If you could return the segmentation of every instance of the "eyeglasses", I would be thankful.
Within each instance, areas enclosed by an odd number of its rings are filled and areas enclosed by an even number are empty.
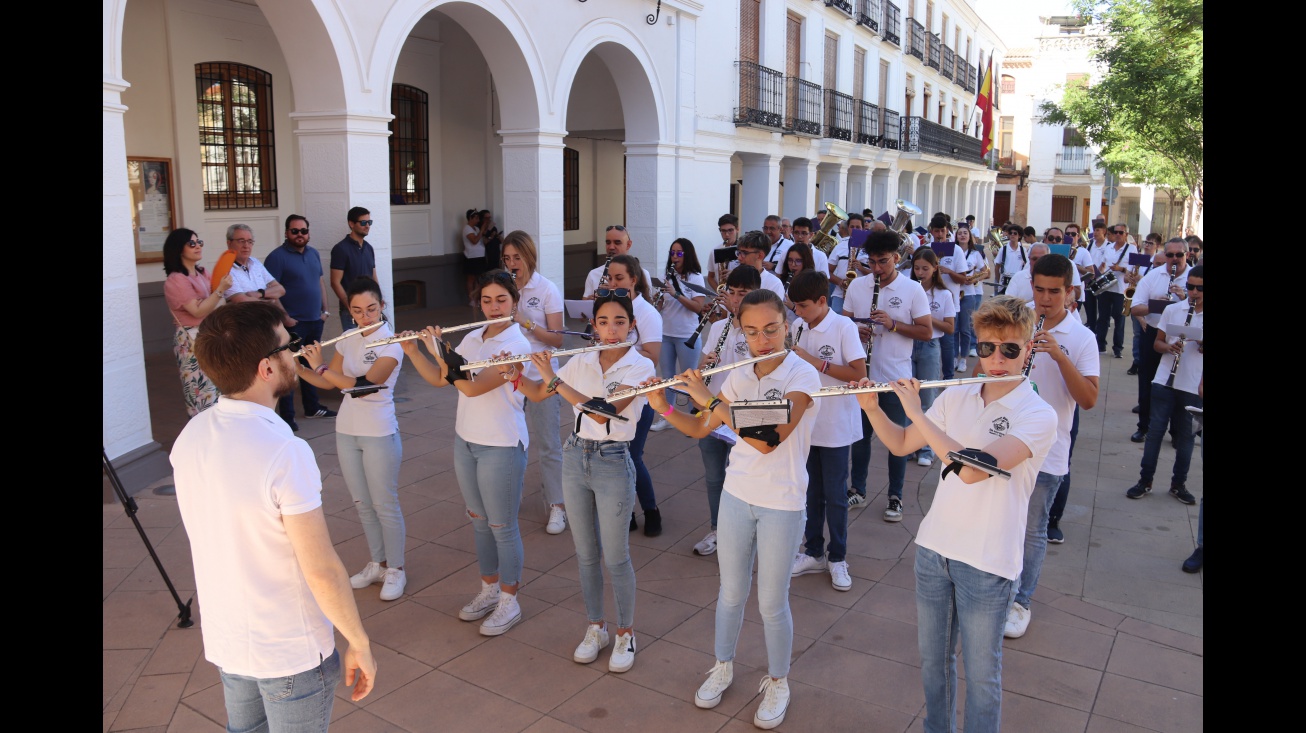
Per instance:
[[[671,256],[675,258],[682,258],[686,255],[684,251],[671,251]]]
[[[1020,354],[1022,349],[1021,345],[1008,342],[998,343],[981,341],[976,344],[976,352],[979,357],[984,358],[989,358],[995,351],[1000,351],[1003,357],[1009,359],[1016,359]]]
[[[1204,285],[1200,284],[1186,283],[1186,289],[1190,291],[1204,292]]]
[[[264,358],[271,358],[279,352],[286,350],[297,351],[303,346],[303,338],[300,336],[293,336],[287,344],[278,347],[267,353]]]
[[[764,335],[769,339],[776,337],[784,328],[784,323],[773,323],[760,330],[754,329],[743,329],[744,335],[747,340],[752,340],[757,339],[760,335]]]
[[[1186,252],[1167,252],[1163,254],[1167,258],[1181,258],[1186,257]]]
[[[631,290],[627,288],[617,288],[613,289],[605,288],[600,288],[595,291],[596,298],[606,298],[610,297],[622,299],[629,299],[631,295]]]
[[[198,248],[204,246],[204,240],[192,240],[187,242],[187,246],[193,248]]]
[[[742,259],[748,256],[756,255],[763,256],[765,255],[765,251],[761,250],[756,250],[741,248],[737,248],[736,255],[738,259]]]
[[[251,244],[249,245],[255,244],[255,240],[251,238],[248,239],[241,238],[230,240],[239,245]]]
[[[308,234],[309,230],[308,226],[303,228],[289,228],[288,231],[291,235]]]
[[[366,220],[356,220],[354,223],[360,226],[369,227],[373,224],[373,220],[368,219]]]
[[[626,228],[621,225],[611,225],[607,227],[605,231],[609,231],[614,230],[625,232]]]

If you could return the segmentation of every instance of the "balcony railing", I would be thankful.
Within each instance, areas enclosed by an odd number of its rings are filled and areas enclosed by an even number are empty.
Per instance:
[[[941,50],[940,52],[941,40],[939,34],[928,34],[927,45],[928,45],[927,54],[926,65],[936,70],[940,70],[941,60]]]
[[[965,82],[965,90],[972,93],[976,92],[977,80],[977,75],[978,71],[976,66],[967,62]]]
[[[1056,172],[1061,174],[1074,175],[1091,175],[1094,164],[1094,157],[1090,149],[1080,146],[1063,146],[1062,152],[1056,155]]]
[[[903,127],[901,136],[903,152],[916,152],[960,160],[970,163],[982,164],[981,149],[981,140],[919,117],[909,117]]]
[[[736,63],[739,70],[740,106],[736,109],[734,121],[737,125],[754,125],[778,129],[782,128],[784,103],[784,78],[782,73],[759,65],[755,63],[741,60]]]
[[[800,134],[820,137],[822,133],[822,91],[819,85],[794,77],[786,77],[787,89],[785,131]]]
[[[942,75],[947,79],[952,80],[955,74],[955,52],[945,45],[942,48]]]
[[[834,7],[839,9],[851,16],[854,14],[853,6],[851,0],[825,0],[825,5],[828,7]]]
[[[827,89],[825,93],[825,137],[848,141],[852,140],[854,99],[850,95]]]
[[[879,144],[881,138],[880,131],[880,121],[879,110],[877,106],[865,101],[857,101],[857,126],[855,140],[858,144],[875,145]]]
[[[882,0],[858,0],[858,11],[857,22],[862,25],[868,27],[872,33],[879,33],[883,16]]]
[[[923,61],[925,57],[925,31],[923,26],[913,18],[907,19],[907,27],[908,43],[905,51]]]
[[[884,121],[883,134],[880,146],[896,150],[900,148],[901,132],[900,115],[896,111],[885,109],[883,111]]]
[[[967,77],[966,60],[958,53],[955,60],[955,72],[953,78],[957,87],[964,90]]]
[[[891,2],[885,2],[884,22],[881,34],[885,40],[896,45],[900,45],[900,38],[899,34],[900,22],[900,12],[898,7]]]

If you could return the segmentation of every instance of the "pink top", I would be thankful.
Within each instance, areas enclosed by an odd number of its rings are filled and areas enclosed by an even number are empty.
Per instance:
[[[164,294],[168,305],[175,319],[184,327],[189,328],[198,326],[203,319],[192,316],[183,306],[184,303],[197,299],[203,299],[209,297],[211,290],[210,279],[207,274],[197,273],[188,276],[177,272],[169,275],[165,281]]]

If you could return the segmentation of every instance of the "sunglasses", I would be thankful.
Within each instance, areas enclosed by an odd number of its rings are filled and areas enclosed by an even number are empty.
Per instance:
[[[614,230],[625,232],[626,228],[621,225],[609,225],[605,231],[609,231]]]
[[[1123,235],[1128,233],[1124,230],[1112,230],[1111,233],[1115,235]]]
[[[600,288],[595,291],[596,298],[608,298],[629,299],[631,295],[631,290],[627,288],[618,288],[614,289],[604,288]]]
[[[303,228],[289,228],[288,231],[291,235],[308,234],[309,232],[308,226]],[[370,222],[367,223],[370,225]],[[359,222],[360,224],[363,222]]]
[[[1061,243],[1064,239],[1060,237],[1050,237],[1045,238],[1048,243]]]
[[[1191,253],[1200,253],[1200,248],[1190,248],[1189,251]]]
[[[373,220],[368,219],[366,220],[356,220],[354,223],[360,226],[369,227],[373,224]]]
[[[278,347],[267,353],[264,358],[271,358],[279,352],[286,350],[297,351],[303,346],[303,338],[299,336],[293,336],[287,344]]]
[[[675,258],[682,258],[686,255],[684,251],[671,251],[671,256]]]
[[[1186,283],[1187,290],[1191,291],[1204,292],[1204,285],[1198,284]]]
[[[1186,253],[1182,252],[1166,252],[1164,254],[1166,258],[1181,258],[1186,257]]]
[[[1022,349],[1022,345],[1006,342],[1000,343],[980,341],[976,345],[976,352],[979,357],[984,358],[990,357],[995,351],[999,351],[1005,359],[1016,359],[1020,354]]]
[[[187,246],[193,248],[198,248],[204,246],[204,240],[192,240],[187,242]]]

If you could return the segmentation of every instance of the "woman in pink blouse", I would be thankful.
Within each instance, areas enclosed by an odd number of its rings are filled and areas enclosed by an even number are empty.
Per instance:
[[[180,373],[187,412],[192,417],[215,403],[219,395],[217,388],[201,370],[194,354],[194,342],[200,322],[218,307],[222,299],[221,294],[232,286],[230,274],[224,277],[216,291],[211,292],[209,279],[199,262],[203,255],[203,242],[193,230],[181,228],[172,231],[166,239],[163,247],[164,269],[168,274],[164,287],[164,294],[176,326],[173,343]]]

